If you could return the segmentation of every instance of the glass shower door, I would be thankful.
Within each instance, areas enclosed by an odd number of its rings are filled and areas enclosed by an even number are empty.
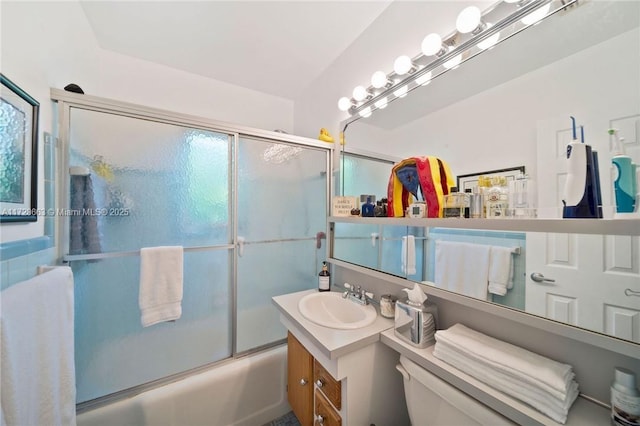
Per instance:
[[[236,352],[242,352],[286,338],[286,329],[280,324],[278,312],[270,299],[274,296],[316,287],[320,266],[325,259],[326,250],[327,180],[329,151],[280,143],[241,136],[238,147],[238,236],[239,242],[237,272],[237,339]]]
[[[68,176],[70,189],[69,242],[68,260],[75,277],[75,351],[78,403],[83,402],[208,364],[231,356],[232,274],[231,168],[232,136],[226,134],[71,107],[69,138],[69,165],[73,167],[72,175]],[[140,267],[139,248],[178,244],[184,247],[184,269],[182,315],[180,319],[142,328],[138,303]]]

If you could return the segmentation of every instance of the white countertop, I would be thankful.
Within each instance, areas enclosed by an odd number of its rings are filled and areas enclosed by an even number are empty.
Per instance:
[[[334,360],[341,356],[376,342],[380,340],[380,333],[393,327],[393,320],[382,317],[377,309],[378,316],[374,322],[368,326],[353,330],[346,330],[334,329],[318,325],[304,318],[298,308],[298,301],[306,295],[317,292],[317,290],[308,290],[279,296],[271,298],[281,314],[281,319],[284,324],[298,339],[301,335],[312,342],[329,360]]]

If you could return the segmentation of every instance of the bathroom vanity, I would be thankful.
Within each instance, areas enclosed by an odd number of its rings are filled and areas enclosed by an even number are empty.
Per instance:
[[[303,317],[298,308],[298,302],[306,295],[315,293],[315,289],[274,297],[273,301],[280,312],[280,319],[288,330],[288,390],[289,400],[294,412],[303,425],[319,424],[330,425],[408,425],[409,421],[404,396],[402,378],[395,368],[399,358],[399,353],[381,342],[381,331],[392,329],[393,321],[378,315],[374,322],[364,327],[352,330],[339,330],[317,325]]]
[[[433,346],[423,349],[416,348],[394,336],[393,321],[379,315],[373,323],[365,327],[353,330],[339,330],[317,325],[303,317],[298,308],[298,303],[303,297],[317,291],[309,290],[275,297],[273,301],[280,312],[280,320],[288,330],[288,387],[289,401],[296,415],[303,425],[321,424],[330,425],[401,425],[409,423],[401,374],[395,369],[401,354],[420,366],[518,424],[537,425],[560,425],[534,409],[479,381],[433,356]],[[579,397],[571,408],[566,425],[602,425],[609,423],[609,410],[586,399]]]

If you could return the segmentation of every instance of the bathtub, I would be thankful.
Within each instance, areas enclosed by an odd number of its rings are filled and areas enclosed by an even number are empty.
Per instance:
[[[286,396],[286,346],[279,347],[225,363],[203,372],[152,390],[147,391],[130,398],[78,414],[77,419],[77,426],[148,425],[202,426],[244,425],[251,426],[262,425],[288,412],[290,408]]]

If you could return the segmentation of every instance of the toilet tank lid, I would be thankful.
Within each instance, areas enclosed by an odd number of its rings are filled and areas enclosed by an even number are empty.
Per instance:
[[[512,425],[516,424],[506,418],[442,379],[402,355],[400,355],[400,362],[410,376],[410,380],[417,380],[429,390],[437,395],[454,407],[464,407],[464,413],[468,416],[478,420],[481,424],[504,425]]]

